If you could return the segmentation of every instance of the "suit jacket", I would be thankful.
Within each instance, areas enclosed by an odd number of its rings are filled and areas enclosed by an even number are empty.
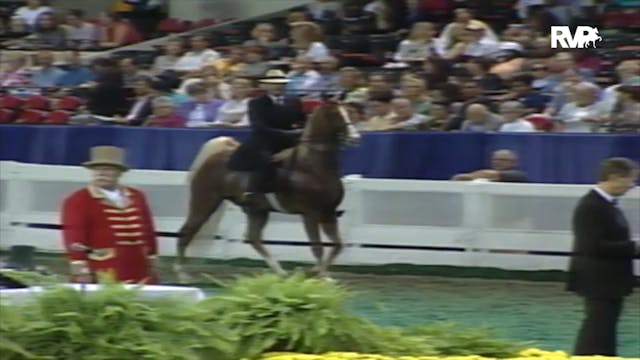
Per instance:
[[[128,187],[120,188],[126,200],[124,206],[120,207],[110,201],[96,187],[90,186],[72,193],[63,201],[62,212],[63,243],[72,266],[89,268],[93,273],[112,271],[118,281],[153,282],[149,258],[156,257],[157,245],[153,221],[145,196],[141,191]],[[90,254],[76,250],[72,246],[76,242],[94,250]]]
[[[596,298],[618,298],[631,294],[635,281],[632,265],[636,245],[631,241],[629,226],[621,210],[603,197],[596,190],[592,190],[581,198],[574,211],[573,220],[574,245],[568,273],[567,290],[576,292],[582,296]]]
[[[282,105],[275,103],[271,97],[267,95],[263,95],[250,101],[248,107],[248,113],[252,134],[248,142],[256,146],[261,150],[265,150],[271,153],[275,153],[279,151],[295,145],[301,132],[293,129],[295,124],[301,125],[305,117],[300,100],[296,97],[285,97]]]

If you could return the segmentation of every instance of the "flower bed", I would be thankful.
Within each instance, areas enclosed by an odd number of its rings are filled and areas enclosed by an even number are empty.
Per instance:
[[[558,359],[607,359],[603,357],[570,357],[564,352],[547,352],[531,348],[531,344],[503,340],[487,329],[469,329],[450,324],[428,324],[412,328],[383,327],[350,313],[345,304],[346,297],[356,295],[344,286],[316,279],[310,279],[299,274],[286,278],[270,275],[242,277],[225,285],[219,295],[194,303],[175,298],[143,299],[136,290],[107,282],[101,290],[85,293],[72,288],[53,286],[25,304],[7,304],[0,301],[0,352],[3,360],[116,360],[131,359],[162,360],[228,360],[249,359],[272,360],[421,360]]]
[[[281,352],[263,354],[260,360],[496,360],[496,358],[484,357],[475,355],[457,356],[401,356],[395,357],[372,354],[366,354],[350,352],[330,352],[318,355]],[[626,359],[619,357],[593,356],[571,356],[562,351],[547,351],[534,348],[530,348],[520,352],[517,357],[502,359],[503,360],[539,360],[543,359],[548,360],[607,360]],[[638,358],[625,358],[628,359],[640,359]]]

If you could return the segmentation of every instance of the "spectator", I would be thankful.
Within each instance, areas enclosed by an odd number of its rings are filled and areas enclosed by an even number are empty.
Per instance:
[[[89,49],[94,48],[100,43],[100,29],[93,24],[85,20],[83,11],[79,9],[70,9],[66,17],[67,31],[67,38],[68,46],[78,49]]]
[[[531,85],[534,79],[532,75],[528,74],[522,74],[515,77],[511,80],[511,92],[499,98],[502,100],[516,100],[523,104],[527,113],[536,113],[543,112],[550,100],[549,96],[543,95],[534,90]]]
[[[478,103],[486,106],[493,111],[493,105],[492,100],[484,95],[479,83],[477,81],[470,79],[465,79],[460,88],[461,89],[462,97],[464,101],[459,107],[452,118],[452,121],[447,125],[446,130],[459,130],[466,115],[466,110],[469,105]]]
[[[166,71],[173,70],[175,66],[181,57],[183,52],[183,40],[175,38],[173,39],[169,39],[165,44],[163,49],[165,54],[159,56],[154,59],[154,63],[152,67],[152,72],[155,74],[160,74]]]
[[[543,62],[535,62],[530,68],[532,76],[535,78],[531,84],[533,89],[541,93],[546,95],[551,93],[558,85],[558,78],[550,75],[547,67]]]
[[[130,87],[134,86],[134,83],[138,81],[139,77],[147,75],[147,73],[140,69],[140,61],[133,57],[125,57],[120,60],[120,66],[124,81],[125,87]]]
[[[115,13],[101,13],[100,20],[102,27],[101,42],[101,46],[108,48],[118,47],[133,44],[142,41],[142,37],[132,25],[127,21],[122,19],[121,16]]]
[[[287,39],[283,39],[277,40],[275,27],[270,23],[258,23],[251,32],[252,39],[245,41],[242,45],[249,46],[258,46],[268,48],[268,59],[276,59],[282,56],[288,44]]]
[[[26,56],[20,53],[14,53],[6,56],[4,62],[0,76],[0,86],[4,87],[19,86],[26,86],[32,84],[31,73],[26,65]]]
[[[22,38],[30,34],[31,30],[24,18],[16,16],[13,16],[10,20],[9,32],[6,34],[7,38],[12,39],[17,39]]]
[[[321,91],[334,94],[338,93],[340,88],[339,81],[339,77],[338,69],[339,63],[338,59],[332,56],[330,56],[320,60],[318,63],[318,70],[320,77],[318,88],[322,90]]]
[[[240,76],[254,78],[258,78],[264,75],[269,69],[271,65],[266,59],[267,48],[259,46],[244,46],[245,57],[244,58],[245,63],[244,65],[238,74]]]
[[[186,127],[208,127],[212,126],[218,117],[219,109],[224,102],[224,101],[211,98],[207,89],[203,82],[195,82],[187,87],[186,92],[193,100],[183,103],[180,107],[178,112],[186,121]]]
[[[578,84],[573,87],[574,95],[574,100],[564,105],[558,113],[556,117],[559,122],[560,128],[562,132],[593,132],[597,127],[599,123],[603,121],[603,117],[606,113],[602,105],[597,102],[597,98],[599,89],[596,85],[584,82]]]
[[[419,78],[412,75],[410,75],[403,78],[401,88],[402,97],[410,100],[415,113],[426,115],[428,114],[431,101],[428,92],[427,85],[424,79]]]
[[[305,55],[313,61],[316,62],[329,56],[329,51],[325,44],[322,43],[322,36],[320,27],[316,23],[305,21],[300,22],[295,22],[291,24],[291,29],[290,36],[292,40],[291,45],[290,45],[297,55]]]
[[[396,115],[391,111],[391,102],[393,99],[393,94],[390,92],[376,92],[371,94],[371,97],[368,102],[368,107],[372,116],[367,121],[362,130],[371,131],[383,131],[389,129],[393,124]]]
[[[191,50],[184,54],[177,62],[174,68],[174,70],[185,74],[196,75],[202,70],[205,65],[213,63],[220,58],[220,54],[216,51],[209,48],[209,42],[207,37],[203,35],[196,35],[191,38]]]
[[[502,79],[497,75],[489,72],[492,63],[490,60],[484,59],[473,58],[464,63],[463,65],[473,79],[478,82],[481,88],[485,91],[495,91],[503,89],[504,85]]]
[[[66,72],[53,65],[54,59],[54,55],[51,51],[45,50],[40,50],[37,55],[39,69],[34,72],[32,77],[32,81],[34,85],[42,87],[49,87],[60,86],[65,73]]]
[[[95,61],[94,66],[94,72],[96,76],[95,84],[88,89],[87,100],[87,107],[90,114],[102,117],[107,117],[109,118],[126,111],[127,103],[125,98],[124,83],[122,75],[116,60],[103,58]]]
[[[572,53],[568,52],[559,52],[552,57],[549,61],[549,65],[554,69],[556,73],[561,73],[568,70],[572,70],[576,72],[580,77],[582,81],[587,81],[592,82],[595,76],[594,71],[588,68],[580,67],[576,62]]]
[[[342,14],[342,6],[341,1],[331,0],[315,0],[315,1],[307,5],[307,11],[310,15],[313,20],[328,20],[340,18]]]
[[[394,56],[394,61],[423,61],[432,56],[439,56],[443,55],[443,50],[441,46],[434,37],[436,35],[436,31],[434,25],[428,22],[420,22],[413,24],[409,36],[399,44],[396,52]]]
[[[245,53],[243,48],[239,46],[231,47],[227,55],[219,59],[215,60],[212,64],[216,69],[220,76],[225,77],[233,76],[237,74],[242,71],[243,67],[246,65],[245,60]]]
[[[453,176],[451,180],[460,181],[468,181],[480,179],[496,182],[528,182],[526,175],[523,171],[517,169],[518,167],[518,158],[515,152],[508,150],[498,150],[493,152],[491,162],[491,169],[485,169],[479,170],[469,173],[463,173]]]
[[[28,37],[28,40],[31,45],[36,48],[57,49],[65,49],[67,46],[67,31],[59,25],[55,14],[48,12],[44,12],[37,19],[33,34]]]
[[[78,51],[69,51],[67,57],[67,64],[65,67],[65,73],[60,80],[60,86],[67,87],[75,87],[94,80],[95,76],[89,67],[84,65]]]
[[[321,75],[314,69],[310,58],[299,55],[295,59],[291,65],[292,71],[286,76],[289,80],[286,85],[285,90],[285,95],[306,96],[319,96],[319,94],[315,91],[320,90],[321,82]]]
[[[633,60],[624,60],[619,63],[616,68],[618,83],[610,86],[605,89],[602,98],[603,105],[608,112],[612,110],[618,98],[617,92],[617,88],[623,85],[628,85],[632,81],[640,76],[640,60],[637,59]]]
[[[482,58],[490,58],[496,56],[499,50],[499,45],[495,40],[487,38],[485,34],[487,30],[479,24],[472,23],[467,26],[459,37],[461,39],[449,49],[443,56],[445,59],[452,60],[471,57]]]
[[[535,129],[532,123],[524,119],[525,110],[520,102],[516,101],[508,101],[500,104],[500,114],[502,118],[502,124],[499,129],[500,132],[535,132]]]
[[[15,12],[13,16],[18,17],[23,19],[29,27],[35,27],[37,20],[41,14],[45,13],[49,13],[54,12],[52,8],[44,4],[44,1],[40,0],[26,0],[26,6],[19,7]]]
[[[151,105],[152,105],[152,114],[144,124],[144,126],[157,127],[184,127],[184,119],[176,113],[174,103],[171,98],[164,96],[153,98]]]
[[[489,25],[479,20],[475,19],[471,10],[466,8],[459,8],[454,10],[455,17],[454,22],[447,24],[442,31],[439,38],[443,49],[448,50],[452,48],[457,44],[464,40],[467,27],[471,26],[472,29],[478,29],[478,34],[482,34],[482,39],[486,42],[497,42],[498,38]]]
[[[394,81],[386,73],[380,72],[374,72],[369,74],[368,83],[368,91],[372,93],[379,93],[390,92],[396,95],[400,95],[400,91],[396,91],[394,88]]]
[[[449,103],[442,101],[438,101],[436,102],[432,102],[429,109],[428,120],[422,125],[421,130],[430,131],[444,131],[447,125],[451,120],[451,113],[449,107]]]
[[[571,100],[569,95],[573,93],[575,85],[581,82],[581,77],[575,70],[569,69],[562,73],[558,81],[558,85],[554,88],[552,100],[545,111],[545,114],[554,115],[566,104]]]
[[[217,117],[214,125],[229,127],[242,127],[249,126],[248,113],[248,103],[251,98],[250,93],[252,89],[252,82],[245,78],[235,78],[231,85],[231,98],[223,103],[219,109]]]
[[[380,32],[387,32],[393,30],[394,26],[393,15],[393,9],[391,5],[391,1],[383,0],[374,0],[365,5],[363,9],[364,13],[369,13],[374,18],[375,28]]]
[[[360,69],[353,67],[344,67],[339,70],[339,84],[342,90],[339,96],[340,100],[347,102],[365,103],[368,97],[368,90],[365,86],[363,73]]]
[[[608,127],[610,132],[619,133],[640,133],[640,77],[636,77],[637,84],[623,85],[616,88],[618,99],[608,119]]]
[[[487,107],[481,104],[470,104],[465,111],[465,118],[461,128],[462,131],[473,132],[484,132],[495,131],[499,128],[500,124],[499,118],[494,114],[489,111]]]
[[[368,122],[366,120],[365,107],[363,104],[352,102],[344,103],[344,106],[350,121],[355,128],[360,131],[366,131],[366,127],[368,126]]]
[[[395,115],[392,125],[382,130],[390,131],[395,130],[416,130],[429,120],[426,116],[415,112],[410,99],[406,98],[395,98],[392,102],[392,110]]]
[[[128,113],[124,117],[116,116],[114,120],[115,123],[137,126],[143,124],[152,113],[152,101],[157,92],[154,89],[154,81],[158,81],[152,77],[144,75],[139,75],[135,80],[133,84],[133,88],[135,96],[135,100]]]

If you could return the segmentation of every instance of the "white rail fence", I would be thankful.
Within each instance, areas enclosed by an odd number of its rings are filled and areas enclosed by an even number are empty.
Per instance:
[[[571,243],[570,222],[572,210],[576,202],[590,187],[581,185],[518,184],[408,180],[366,179],[355,176],[344,177],[346,196],[341,207],[347,213],[340,219],[342,235],[349,246],[338,260],[338,264],[353,265],[403,263],[413,264],[492,267],[514,270],[566,270]],[[27,164],[12,162],[0,162],[0,248],[6,249],[13,245],[31,245],[44,252],[62,252],[59,224],[59,207],[64,196],[86,184],[88,177],[86,170],[80,167]],[[160,255],[175,255],[175,235],[186,215],[188,196],[185,172],[167,171],[133,170],[124,176],[124,183],[145,190],[150,202],[160,240]],[[189,256],[221,259],[260,258],[243,239],[245,224],[244,214],[235,205],[227,204],[219,214],[223,214],[217,233],[219,239],[213,240],[213,234],[201,234],[189,249]],[[264,234],[270,249],[279,260],[304,262],[312,260],[301,221],[295,215],[273,214]],[[621,202],[636,240],[640,231],[640,190],[636,187]]]

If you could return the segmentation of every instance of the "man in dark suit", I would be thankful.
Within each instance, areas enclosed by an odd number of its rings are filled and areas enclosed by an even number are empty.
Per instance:
[[[622,211],[617,206],[618,198],[634,187],[639,174],[638,164],[626,158],[611,158],[603,161],[600,167],[600,179],[595,187],[580,199],[574,211],[573,220],[574,246],[568,274],[567,290],[575,292],[585,299],[585,316],[575,344],[574,355],[596,355],[615,356],[617,323],[622,309],[623,298],[631,294],[635,279],[633,273],[633,257],[640,255],[640,244],[631,240],[630,229]]]
[[[267,191],[275,166],[271,158],[273,154],[296,145],[301,134],[305,119],[300,99],[294,96],[284,97],[285,86],[288,80],[282,71],[270,70],[260,82],[266,94],[255,98],[250,101],[248,107],[248,113],[251,129],[251,135],[248,141],[241,146],[231,160],[231,167],[240,170],[253,171],[247,189],[243,197],[247,201],[251,201],[257,194]]]

